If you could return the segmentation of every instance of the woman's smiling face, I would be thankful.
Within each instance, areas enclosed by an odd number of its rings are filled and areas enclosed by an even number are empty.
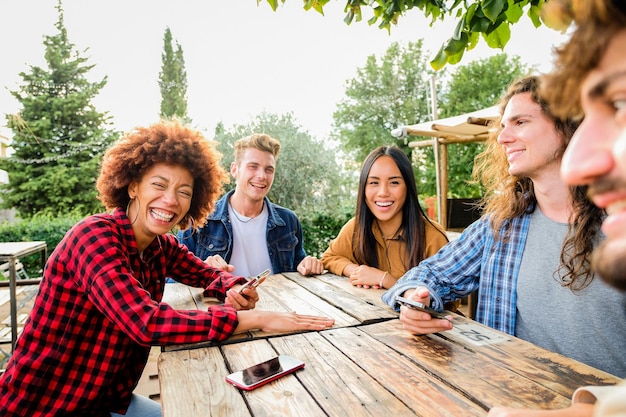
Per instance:
[[[402,209],[406,200],[407,192],[406,184],[400,170],[392,157],[384,155],[378,158],[372,165],[367,180],[365,188],[365,197],[367,205],[379,222],[386,222],[399,219],[401,224],[402,213]]]
[[[158,235],[162,235],[170,231],[189,210],[193,194],[193,177],[187,168],[176,165],[169,165],[162,163],[157,163],[145,172],[140,181],[131,183],[128,188],[129,196],[133,199],[129,205],[127,214],[133,228],[140,251],[146,248],[154,239]]]

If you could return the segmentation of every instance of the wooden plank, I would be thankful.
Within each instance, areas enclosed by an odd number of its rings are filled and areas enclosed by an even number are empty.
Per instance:
[[[167,303],[178,310],[198,310],[206,311],[210,305],[215,305],[220,303],[217,299],[210,297],[203,297],[203,289],[189,286],[179,283],[168,283],[165,287],[163,302]],[[186,349],[195,349],[205,347],[213,346],[214,342],[207,341],[190,344],[169,345],[162,348],[163,351],[174,351]],[[226,343],[233,343],[245,340],[249,340],[253,336],[248,332],[232,335]]]
[[[319,333],[315,332],[272,339],[268,340],[277,351],[303,360],[306,364],[303,372],[297,373],[297,377],[307,389],[324,411],[324,414],[311,412],[303,415],[314,416],[326,415],[331,417],[360,416],[409,416],[416,415],[405,404],[369,375],[355,363],[361,360],[360,356],[347,356],[327,341]],[[383,368],[387,365],[383,362],[379,362],[378,366]],[[361,349],[361,354],[369,349],[369,345],[366,349]],[[400,385],[397,379],[393,384]],[[276,413],[273,415],[290,415]]]
[[[17,325],[21,324],[23,325],[28,317],[29,313],[21,313],[17,315]],[[1,322],[2,325],[9,326],[11,325],[11,318],[12,317],[8,316]]]
[[[1,306],[10,301],[10,290],[8,289],[0,288],[0,306]],[[20,294],[23,290],[24,291],[25,287],[21,286],[16,286],[16,296]]]
[[[424,416],[484,416],[486,410],[469,400],[463,393],[458,391],[448,383],[440,380],[417,365],[414,360],[392,349],[356,328],[345,328],[325,331],[320,334],[345,355],[349,357],[373,379],[379,384],[385,387],[397,398],[416,414]]]
[[[335,319],[334,327],[341,327],[352,326],[360,324],[359,320],[332,305],[306,289],[281,275],[274,275],[267,278],[263,284],[257,288],[260,299],[255,308],[261,310],[288,312],[294,311],[300,314],[320,316],[327,317]],[[278,333],[254,331],[250,333],[255,337],[264,337],[286,333]]]
[[[209,348],[171,352],[161,352],[158,361],[159,383],[163,417],[214,416],[218,417],[225,416],[251,416],[241,395],[225,382],[224,378],[229,373],[219,348]]]
[[[229,389],[239,392],[243,397],[252,413],[256,417],[294,416],[323,416],[324,412],[299,381],[301,375],[311,372],[310,365],[306,363],[305,368],[249,392],[239,390],[231,385]],[[286,352],[274,350],[266,340],[257,340],[248,342],[225,346],[221,349],[232,372],[239,370],[270,359],[280,353]],[[239,414],[223,414],[235,416]]]
[[[454,315],[454,329],[437,335],[464,345],[469,349],[475,351],[488,360],[502,364],[512,369],[524,376],[554,390],[564,396],[570,396],[574,388],[586,385],[612,385],[622,380],[620,378],[564,356],[544,349],[530,343],[482,325],[466,318]],[[532,366],[520,367],[520,363],[528,360],[532,359]]]
[[[541,383],[542,378],[534,379],[528,376],[525,369],[534,367],[539,359],[533,357],[519,358],[517,362],[502,363],[482,354],[461,339],[461,343],[444,338],[436,334],[425,336],[412,335],[403,329],[400,321],[391,321],[385,326],[378,324],[360,327],[360,329],[379,341],[411,358],[425,370],[443,381],[447,381],[465,394],[470,399],[488,409],[497,405],[505,405],[516,408],[564,408],[570,404],[570,397],[576,386],[571,386],[564,392],[557,392]],[[545,378],[554,378],[553,371],[546,371]],[[516,342],[511,340],[511,346]]]
[[[179,283],[166,283],[162,301],[170,305],[178,310],[197,310],[198,306],[195,300],[194,294],[191,290],[197,290],[202,291],[202,289],[198,289]]]
[[[355,318],[362,324],[367,324],[399,317],[398,314],[379,299],[384,291],[380,290],[359,288],[352,286],[346,278],[337,276],[332,274],[325,274],[314,277],[304,277],[298,273],[282,273],[285,277],[318,296],[325,301]]]
[[[286,279],[281,275],[275,275],[267,278],[263,284],[257,288],[260,299],[255,308],[261,310],[284,312],[296,311],[301,314],[329,317],[335,319],[335,327],[354,326],[360,324],[358,320],[323,300],[290,280]],[[204,297],[201,301],[188,301],[192,297],[196,297],[203,291],[181,284],[170,283],[166,286],[174,286],[166,289],[168,303],[171,299],[171,305],[178,307],[197,305],[204,309],[211,303],[214,303],[213,299]],[[231,336],[225,343],[233,343],[252,338],[261,338],[287,334],[287,332],[273,332],[252,331]],[[176,345],[164,347],[163,351],[171,351],[183,349],[191,349],[212,346],[212,342],[207,341],[193,344]]]

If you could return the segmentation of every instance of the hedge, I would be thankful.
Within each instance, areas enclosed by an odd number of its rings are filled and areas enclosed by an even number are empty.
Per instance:
[[[14,223],[5,222],[0,224],[0,242],[19,241],[45,241],[47,245],[47,252],[49,256],[69,229],[83,217],[79,215],[70,215],[55,217],[48,215],[41,215],[28,220],[19,220]],[[308,255],[320,258],[328,246],[331,239],[335,237],[345,222],[353,215],[346,213],[333,216],[322,214],[313,214],[301,219],[302,224],[305,250]],[[41,277],[42,273],[41,266],[41,253],[25,257],[21,260],[28,275],[32,278]],[[7,278],[0,276],[0,280]]]

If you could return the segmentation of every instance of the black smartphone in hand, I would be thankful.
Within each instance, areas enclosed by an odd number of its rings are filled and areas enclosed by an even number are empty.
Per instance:
[[[243,390],[249,391],[264,385],[281,377],[296,371],[306,366],[302,361],[286,355],[280,355],[269,360],[252,366],[242,370],[238,371],[226,376],[226,381],[231,384]]]
[[[434,309],[419,302],[399,296],[397,296],[396,301],[401,304],[410,308],[428,313],[434,318],[442,319],[446,319],[447,313],[444,311],[440,312]]]

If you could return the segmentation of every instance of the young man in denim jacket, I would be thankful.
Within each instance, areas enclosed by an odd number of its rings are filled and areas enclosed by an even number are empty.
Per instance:
[[[178,238],[191,251],[214,267],[243,276],[253,276],[268,268],[274,273],[297,271],[303,275],[320,274],[324,270],[321,261],[305,254],[301,224],[293,211],[270,202],[267,195],[271,188],[274,178],[277,158],[280,150],[280,141],[265,134],[255,134],[236,141],[234,147],[235,159],[231,166],[231,174],[236,182],[235,190],[228,193],[217,201],[214,212],[207,218],[207,223],[196,232],[182,231],[178,233]]]

